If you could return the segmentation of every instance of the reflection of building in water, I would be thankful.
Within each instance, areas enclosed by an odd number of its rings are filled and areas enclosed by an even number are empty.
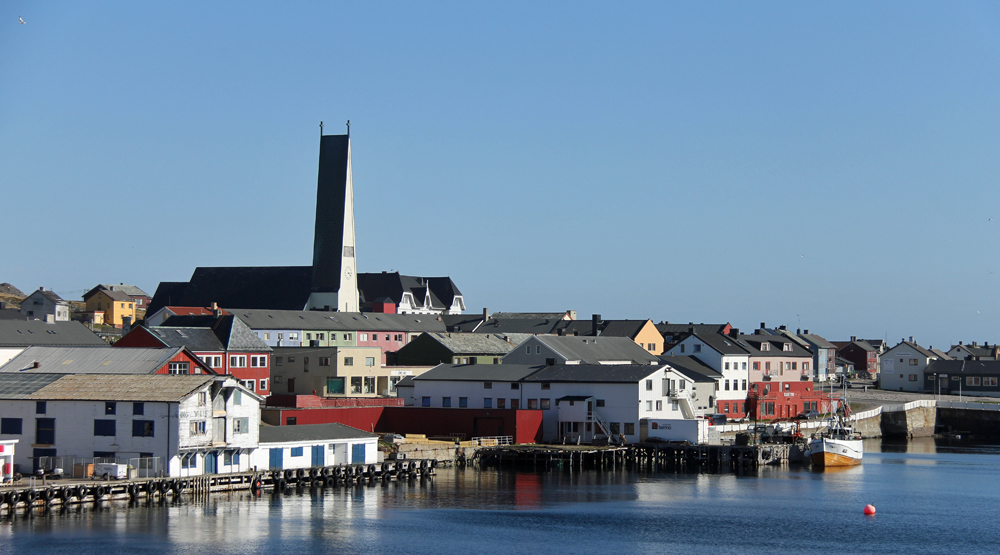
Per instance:
[[[515,478],[515,504],[517,509],[536,509],[541,507],[542,495],[542,483],[541,476],[537,474],[516,473]]]

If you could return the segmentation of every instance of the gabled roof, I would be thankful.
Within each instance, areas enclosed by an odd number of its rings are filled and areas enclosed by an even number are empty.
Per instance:
[[[915,351],[919,353],[925,357],[935,357],[939,356],[920,346],[915,343],[907,341],[902,341],[887,351],[886,350],[886,354],[902,346],[906,347]]]
[[[523,381],[528,382],[590,383],[637,383],[659,370],[663,365],[648,365],[644,364],[632,365],[616,365],[582,364],[580,365],[557,365],[547,366],[529,376],[525,377]]]
[[[425,306],[425,301],[429,300],[431,308],[443,310],[451,307],[456,297],[462,295],[450,277],[424,277],[403,275],[397,272],[383,272],[379,273],[361,273],[357,274],[358,287],[362,302],[371,303],[379,299],[387,298],[398,305],[401,301],[404,293],[411,293],[417,306]]]
[[[116,347],[106,345],[101,347],[29,347],[0,368],[0,372],[82,374],[153,374],[182,352],[187,352],[205,374],[215,374],[208,367],[203,365],[196,356],[182,348],[138,348]]]
[[[685,333],[690,332],[692,327],[695,333],[702,334],[717,334],[722,333],[729,324],[706,324],[702,323],[698,324],[690,323],[685,324],[681,323],[676,323],[662,322],[656,325],[656,329],[662,334],[667,335]]]
[[[632,339],[636,337],[649,320],[601,320],[598,324],[598,335],[604,337],[626,337]],[[554,333],[562,332],[566,335],[593,336],[593,320],[559,320],[553,329]]]
[[[1000,361],[992,360],[933,360],[924,368],[924,374],[995,374],[1000,375]]]
[[[434,315],[418,314],[396,314],[345,312],[231,309],[231,312],[253,330],[272,329],[350,331],[404,331],[413,332],[446,331],[445,323]],[[186,320],[175,316],[165,320],[164,325],[186,325],[199,320]]]
[[[441,316],[447,330],[455,332],[473,332],[483,321],[482,314],[442,314]]]
[[[607,361],[629,361],[634,364],[652,364],[660,362],[658,357],[650,353],[628,338],[624,337],[600,337],[594,338],[571,336],[538,336],[532,339],[537,340],[570,361],[578,361],[582,364],[597,364]]]
[[[213,314],[205,316],[173,316],[164,323],[190,324],[186,326],[176,325],[169,325],[149,327],[148,331],[168,346],[184,346],[193,351],[267,352],[272,349],[238,318],[232,315],[224,315],[217,317]]]
[[[449,351],[458,355],[466,354],[470,355],[479,354],[504,355],[512,350],[513,346],[500,336],[488,334],[428,332],[422,335],[414,341],[433,341],[440,344]]]
[[[476,329],[476,333],[484,333],[503,334],[512,333],[531,334],[535,335],[542,334],[553,334],[556,326],[560,324],[563,320],[555,318],[505,318],[495,315],[488,320]]]
[[[113,291],[119,291],[132,297],[141,296],[148,297],[149,295],[140,288],[134,285],[125,284],[101,284],[97,286]]]
[[[509,364],[489,364],[463,365],[441,364],[413,378],[414,382],[421,381],[483,381],[514,382],[523,379],[546,366],[538,366]]]
[[[745,355],[750,352],[743,347],[737,339],[721,334],[700,334],[696,333],[692,335],[697,339],[723,355]]]
[[[49,290],[43,290],[39,289],[34,292],[27,297],[29,298],[37,294],[43,296],[51,302],[55,304],[68,304],[68,302],[63,299],[57,294],[53,291]],[[25,304],[22,302],[22,306]]]
[[[34,374],[0,373],[0,399],[6,399],[10,400],[19,399],[30,399],[35,392],[41,389],[64,376],[64,374]]]
[[[722,374],[693,356],[659,356],[661,361],[696,382],[715,382],[722,378]]]
[[[29,320],[0,320],[0,347],[50,346],[93,346],[108,347],[107,342],[102,339],[81,323],[74,321],[59,321],[52,323],[35,320]]]
[[[823,349],[836,349],[836,346],[832,343],[824,338],[816,334],[803,333],[798,335],[816,348]]]
[[[101,401],[143,402],[180,402],[217,378],[210,375],[162,375],[62,374],[59,378],[31,394],[26,398],[41,400],[78,400]],[[18,374],[17,377],[28,377],[33,375]]]
[[[157,289],[147,310],[151,315],[164,306],[174,305],[191,306],[208,306],[215,302],[220,306],[254,309],[300,310],[306,306],[311,293],[312,266],[283,266],[279,267],[200,267],[195,270],[189,282],[162,282]]]
[[[498,312],[491,315],[495,318],[500,319],[526,319],[533,320],[544,319],[555,320],[576,321],[569,318],[569,317],[567,312]]]
[[[96,295],[102,293],[113,300],[121,302],[132,302],[132,298],[123,292],[110,290],[104,288],[99,285],[83,295],[83,299],[87,300]]]
[[[317,441],[344,439],[360,439],[377,438],[378,434],[368,432],[339,423],[285,426],[260,426],[259,443],[279,443]]]
[[[753,335],[742,335],[738,336],[739,343],[743,347],[753,356],[776,357],[812,357],[812,353],[804,348],[796,342],[782,335],[755,334]],[[769,350],[763,351],[761,346],[765,343],[770,345]],[[790,345],[790,351],[784,351],[784,345]]]

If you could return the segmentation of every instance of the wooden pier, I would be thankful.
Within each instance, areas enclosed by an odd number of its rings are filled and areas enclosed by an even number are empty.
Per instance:
[[[497,467],[530,468],[540,470],[553,469],[616,471],[621,469],[642,467],[653,470],[708,470],[713,471],[752,468],[767,465],[777,465],[801,461],[801,446],[794,444],[769,444],[749,446],[716,445],[640,444],[620,447],[544,446],[503,446],[478,449],[469,462],[482,467]]]
[[[319,488],[425,478],[435,475],[436,460],[391,460],[372,464],[346,464],[322,467],[259,471],[228,474],[215,474],[191,477],[170,477],[124,480],[53,483],[47,485],[7,486],[0,489],[0,514],[11,515],[37,507],[44,508],[82,504],[95,504],[113,500],[144,501],[148,502],[178,499],[183,495],[196,495],[239,490],[284,492],[289,489]]]

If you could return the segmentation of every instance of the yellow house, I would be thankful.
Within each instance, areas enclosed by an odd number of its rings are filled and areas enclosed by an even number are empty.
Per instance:
[[[113,291],[101,288],[96,288],[83,295],[87,312],[104,312],[104,324],[122,328],[123,318],[127,317],[131,318],[131,322],[135,323],[135,304],[131,297],[120,291]]]

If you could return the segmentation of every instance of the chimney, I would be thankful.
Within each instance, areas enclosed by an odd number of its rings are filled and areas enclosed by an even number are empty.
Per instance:
[[[601,315],[597,314],[592,314],[592,335],[595,337],[599,335],[600,329]]]
[[[733,339],[738,338],[739,333],[739,329],[734,327],[730,327],[730,337],[735,338]]]
[[[488,320],[490,315],[487,307],[484,307],[483,310],[483,320],[484,322]]]
[[[910,336],[909,338],[909,342],[912,343],[913,343],[913,336]]]
[[[778,329],[783,331],[787,330],[787,329],[786,325],[780,325]]]
[[[766,327],[766,326],[765,322],[761,322],[760,325],[760,329],[765,329]]]
[[[805,331],[804,329],[804,334],[807,335],[809,334],[809,330],[807,328]]]
[[[850,341],[852,342],[856,342],[857,338],[856,336],[850,336]]]
[[[45,317],[45,322],[49,324],[54,324],[55,322],[55,316],[52,314],[46,314]]]
[[[39,291],[44,291],[46,290],[44,286],[40,286],[39,289]]]
[[[799,328],[797,328],[796,333],[798,335],[800,335],[802,332],[803,331]]]

